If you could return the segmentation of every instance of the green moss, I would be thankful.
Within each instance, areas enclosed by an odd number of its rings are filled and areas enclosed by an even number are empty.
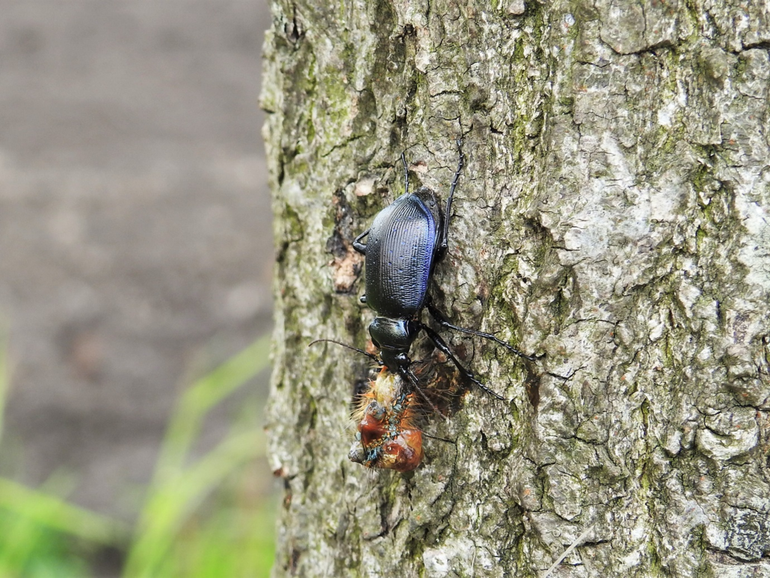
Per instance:
[[[649,564],[648,569],[650,573],[649,576],[667,576],[669,572],[665,572],[660,559],[655,541],[649,536],[646,546],[646,550],[649,560]]]
[[[740,82],[744,81],[744,78],[748,69],[748,64],[746,56],[742,54],[738,58],[736,63],[733,69],[733,74],[734,82]]]
[[[295,242],[304,238],[304,227],[300,217],[292,205],[285,203],[283,207],[282,217],[281,221],[283,225],[283,238],[288,242]]]

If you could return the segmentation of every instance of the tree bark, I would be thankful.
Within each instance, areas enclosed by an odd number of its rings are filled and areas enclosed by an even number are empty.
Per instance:
[[[266,42],[263,106],[269,113],[265,133],[274,203],[277,254],[274,371],[269,423],[273,468],[286,484],[274,576],[543,576],[566,553],[551,576],[770,576],[770,480],[768,472],[770,245],[768,112],[770,13],[762,2],[697,0],[498,1],[396,0],[338,3],[273,0],[273,26]],[[355,430],[349,418],[352,387],[367,374],[367,359],[341,347],[307,343],[327,337],[364,348],[372,312],[359,303],[362,261],[350,244],[378,212],[404,191],[399,156],[405,150],[415,178],[445,199],[457,159],[454,139],[462,135],[468,160],[455,196],[448,255],[436,268],[432,289],[436,304],[458,325],[492,332],[540,358],[529,364],[488,342],[452,336],[452,344],[485,383],[512,401],[503,403],[472,389],[449,421],[428,417],[425,460],[412,474],[368,470],[346,458]]]

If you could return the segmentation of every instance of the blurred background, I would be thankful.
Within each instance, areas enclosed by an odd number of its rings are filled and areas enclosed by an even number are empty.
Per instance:
[[[0,0],[0,355],[2,359],[0,465],[0,576],[199,576],[210,563],[216,576],[261,576],[253,561],[238,571],[195,557],[207,555],[200,539],[217,542],[212,560],[245,549],[244,540],[272,543],[270,477],[263,455],[261,406],[267,393],[266,343],[257,339],[270,331],[272,248],[270,203],[260,130],[263,120],[258,104],[261,47],[270,16],[265,0]],[[221,526],[231,531],[242,522],[248,535],[205,536]],[[188,558],[186,568],[173,561],[175,555]],[[147,540],[161,543],[154,552]]]

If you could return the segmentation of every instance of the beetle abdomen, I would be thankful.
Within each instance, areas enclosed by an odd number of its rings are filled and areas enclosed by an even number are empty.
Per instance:
[[[367,304],[382,317],[406,318],[416,314],[422,308],[426,295],[436,247],[439,225],[433,213],[418,194],[408,194],[399,198],[377,215],[370,229],[366,251],[366,288]],[[435,205],[435,199],[428,200]]]

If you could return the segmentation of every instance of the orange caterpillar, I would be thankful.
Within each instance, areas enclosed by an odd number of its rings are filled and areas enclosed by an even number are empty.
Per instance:
[[[414,392],[408,392],[401,378],[383,367],[374,381],[370,382],[368,391],[360,395],[353,417],[357,425],[358,432],[349,454],[349,460],[371,468],[392,469],[401,472],[407,472],[415,469],[421,462],[423,455],[421,430],[415,426],[417,415]]]

